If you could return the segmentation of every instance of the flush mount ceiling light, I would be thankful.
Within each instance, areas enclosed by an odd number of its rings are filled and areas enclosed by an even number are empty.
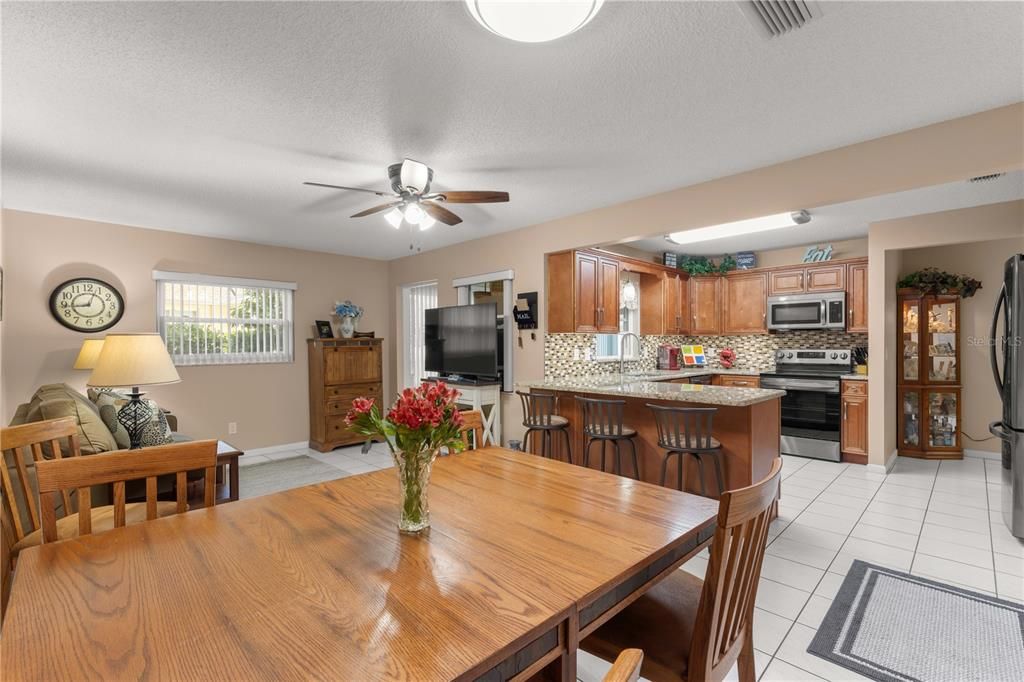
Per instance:
[[[666,235],[667,240],[680,245],[761,232],[801,225],[810,222],[811,216],[805,209],[796,212],[778,214],[676,232]]]
[[[573,33],[591,21],[603,4],[605,0],[466,0],[467,8],[475,20],[490,31],[500,36],[520,42],[536,43],[554,40]]]

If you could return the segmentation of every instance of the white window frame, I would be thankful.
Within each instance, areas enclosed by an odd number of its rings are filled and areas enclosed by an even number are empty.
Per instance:
[[[182,366],[234,365],[241,364],[277,364],[294,362],[294,293],[298,287],[296,283],[268,280],[154,270],[152,276],[156,286],[156,318],[157,330],[167,344],[167,324],[188,320],[193,322],[222,325],[228,328],[241,322],[256,323],[281,323],[283,327],[279,347],[271,347],[270,337],[255,337],[256,347],[242,352],[218,353],[170,353],[175,365]],[[220,287],[226,290],[233,288],[266,289],[284,292],[281,317],[248,319],[225,317],[198,318],[172,315],[165,315],[167,301],[165,284],[170,284]],[[231,300],[220,298],[213,305],[232,306]],[[222,295],[231,296],[231,292],[227,291]],[[264,339],[268,345],[263,347]]]
[[[629,309],[624,306],[620,307],[619,316],[620,332],[613,334],[596,334],[594,344],[594,359],[599,362],[607,362],[618,361],[623,336],[629,332],[640,335],[640,285],[637,274],[624,272],[620,284],[620,301],[622,300],[621,290],[628,278],[632,279],[637,292],[637,302],[635,308]],[[627,343],[624,361],[635,361],[641,359],[640,349],[635,339],[630,338]],[[611,355],[600,353],[602,344],[602,337],[616,337],[615,353]]]
[[[503,356],[504,368],[502,390],[506,392],[514,391],[514,343],[515,331],[513,286],[514,282],[514,269],[509,269],[500,271],[457,278],[453,279],[452,284],[457,293],[457,304],[466,306],[470,301],[470,285],[484,283],[503,279],[503,301],[502,312],[504,324],[503,345]]]
[[[402,388],[417,387],[425,376],[434,376],[437,372],[428,372],[423,367],[423,361],[425,357],[425,337],[422,311],[413,310],[412,301],[413,291],[419,288],[432,286],[434,290],[434,298],[433,307],[437,307],[438,282],[434,280],[401,286],[402,306],[402,324],[405,343],[403,345],[403,367]],[[417,362],[417,352],[419,357]]]

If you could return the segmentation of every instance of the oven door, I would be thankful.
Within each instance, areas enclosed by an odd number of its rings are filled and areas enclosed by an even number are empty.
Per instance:
[[[768,328],[777,330],[800,329],[818,329],[826,326],[826,311],[824,302],[821,298],[791,297],[769,297],[768,302]]]
[[[761,388],[781,388],[787,392],[781,399],[781,452],[788,454],[837,461],[841,460],[840,447],[841,415],[839,381],[834,379],[810,379],[771,377],[761,376]]]

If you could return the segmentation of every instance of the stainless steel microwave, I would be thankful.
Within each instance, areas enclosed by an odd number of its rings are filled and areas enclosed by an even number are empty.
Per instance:
[[[768,297],[767,321],[769,330],[777,330],[830,329],[841,330],[845,329],[846,292],[819,293],[776,296]]]

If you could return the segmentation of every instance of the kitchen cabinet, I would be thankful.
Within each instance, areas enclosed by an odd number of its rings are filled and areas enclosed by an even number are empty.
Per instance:
[[[547,259],[547,295],[548,331],[554,333],[617,333],[619,329],[619,262],[615,259],[585,250],[550,254]]]
[[[846,281],[847,291],[847,331],[853,333],[868,333],[868,264],[865,262],[849,263]]]
[[[690,278],[689,283],[690,310],[691,312],[689,333],[696,335],[715,335],[721,333],[721,303],[722,277],[716,276],[696,276]]]
[[[769,272],[768,289],[768,295],[782,295],[806,293],[815,293],[831,291],[840,291],[846,288],[846,263],[841,263],[813,265],[773,270]]]
[[[867,382],[860,380],[842,380],[841,385],[841,450],[843,462],[867,464],[868,439],[868,409]]]
[[[666,273],[664,281],[664,335],[679,335],[687,333],[689,326],[689,313],[688,309],[689,295],[688,280],[681,273]]]
[[[736,375],[724,374],[716,374],[713,383],[724,387],[760,388],[759,377],[755,376]]]
[[[764,272],[744,272],[742,273],[731,273],[722,280],[722,301],[721,330],[723,334],[744,334],[767,333],[766,315],[767,311],[767,294],[768,278]]]

